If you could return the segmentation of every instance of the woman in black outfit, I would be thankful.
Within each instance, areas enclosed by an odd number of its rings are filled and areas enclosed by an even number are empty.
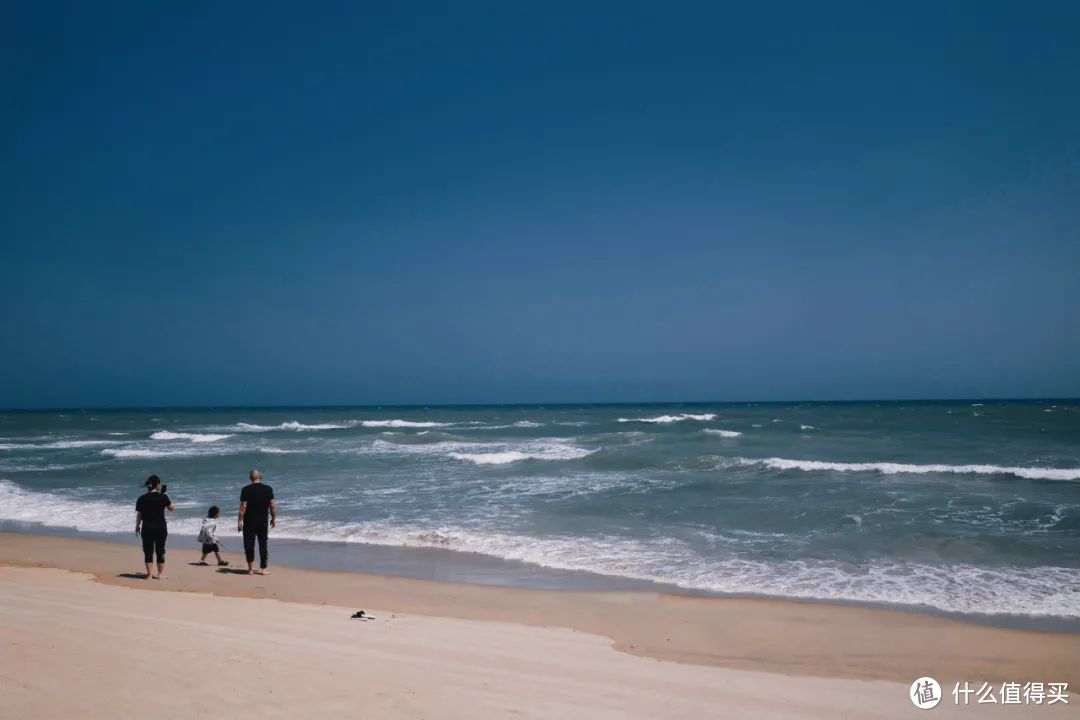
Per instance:
[[[158,476],[152,474],[145,483],[148,492],[139,497],[136,504],[136,521],[135,532],[137,536],[141,534],[146,568],[146,578],[165,579],[165,545],[167,537],[167,524],[164,511],[174,512],[174,506]],[[157,574],[152,574],[152,561],[156,550],[157,560]]]

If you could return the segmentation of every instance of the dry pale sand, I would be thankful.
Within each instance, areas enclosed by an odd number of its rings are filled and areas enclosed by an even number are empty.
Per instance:
[[[186,565],[194,554],[172,551],[169,581],[146,581],[126,577],[139,567],[139,551],[130,545],[0,533],[0,717],[115,717],[136,712],[161,717],[309,717],[342,712],[349,717],[576,717],[875,718],[922,716],[907,700],[908,685],[916,676],[929,673],[951,688],[952,678],[1067,681],[1075,688],[1080,661],[1078,636],[993,629],[913,614],[799,603],[681,598],[644,593],[547,593],[279,568],[270,577],[251,577]],[[1078,717],[1080,706],[955,708],[948,697],[932,716]],[[347,619],[359,607],[377,615],[371,623]]]

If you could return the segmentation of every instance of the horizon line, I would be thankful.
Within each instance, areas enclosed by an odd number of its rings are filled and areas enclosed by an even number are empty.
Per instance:
[[[481,408],[502,407],[613,407],[743,405],[839,404],[906,403],[1021,402],[1080,402],[1080,397],[1064,396],[1040,396],[1036,397],[982,397],[914,398],[822,399],[756,400],[714,400],[577,402],[473,402],[451,403],[379,403],[254,405],[250,404],[81,406],[0,407],[0,413],[64,412],[92,412],[224,410],[232,410],[393,409]]]

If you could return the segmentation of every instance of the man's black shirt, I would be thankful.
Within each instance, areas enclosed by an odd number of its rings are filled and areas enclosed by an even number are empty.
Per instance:
[[[268,485],[261,483],[251,483],[241,490],[240,500],[247,503],[244,516],[244,524],[267,524],[270,506],[270,502],[274,497],[273,489]]]

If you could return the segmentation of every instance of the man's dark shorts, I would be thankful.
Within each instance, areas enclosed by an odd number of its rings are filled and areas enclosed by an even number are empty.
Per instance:
[[[216,543],[209,544],[204,542],[202,545],[202,554],[219,553],[219,545]]]

